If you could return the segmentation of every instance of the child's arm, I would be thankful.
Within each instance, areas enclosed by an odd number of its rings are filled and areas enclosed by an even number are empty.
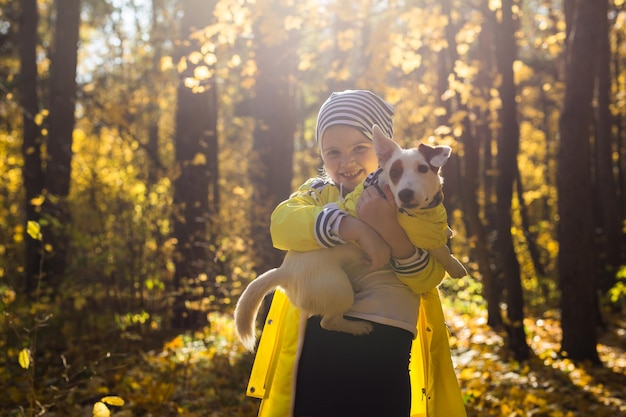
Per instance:
[[[383,190],[385,198],[382,197],[376,187],[369,187],[364,190],[356,205],[357,213],[360,219],[376,230],[385,241],[390,245],[392,257],[398,259],[407,259],[415,254],[416,249],[403,229],[397,220],[397,213],[398,209],[393,196],[389,187],[387,185]]]
[[[272,212],[270,226],[270,232],[274,247],[281,250],[310,251],[326,247],[331,247],[342,243],[334,232],[343,213],[338,210],[332,210],[323,206],[337,198],[338,192],[327,186],[320,179],[311,179],[304,184],[286,200],[279,204]]]
[[[439,285],[444,277],[445,271],[442,265],[435,259],[429,256],[427,251],[414,246],[404,229],[397,220],[397,207],[390,190],[387,185],[383,190],[385,195],[384,199],[375,187],[369,187],[364,190],[356,205],[357,214],[359,218],[376,230],[391,247],[391,265],[398,277],[416,293],[428,292]],[[404,224],[404,227],[410,227],[410,224]]]
[[[374,229],[364,222],[350,216],[344,211],[339,209],[335,203],[339,197],[337,188],[322,183],[318,180],[309,180],[304,184],[288,199],[279,204],[273,212],[271,218],[270,230],[274,246],[282,250],[309,251],[336,246],[351,241],[356,243],[365,253],[364,261],[371,270],[379,269],[390,262],[390,249],[388,244]]]

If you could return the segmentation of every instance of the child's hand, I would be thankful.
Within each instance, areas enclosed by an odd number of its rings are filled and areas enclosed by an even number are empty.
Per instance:
[[[353,241],[365,252],[364,263],[368,266],[370,270],[375,270],[384,266],[389,262],[391,255],[391,248],[383,238],[371,227],[361,220],[347,216],[342,219],[339,228],[339,232],[343,240],[348,241]]]
[[[382,193],[375,187],[369,187],[363,192],[356,205],[356,210],[358,215],[361,220],[375,230],[391,248],[391,257],[398,259],[405,259],[411,256],[415,253],[415,248],[409,239],[406,233],[401,227],[397,220],[398,208],[392,192],[389,186],[385,185],[382,189]]]
[[[359,218],[370,226],[375,227],[375,225],[389,221],[395,221],[398,209],[393,195],[389,186],[385,185],[382,189],[384,197],[377,188],[373,186],[365,189],[357,202],[356,207],[357,214]]]

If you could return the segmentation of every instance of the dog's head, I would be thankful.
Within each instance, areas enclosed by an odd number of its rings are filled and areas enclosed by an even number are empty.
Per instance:
[[[378,126],[373,125],[373,138],[374,148],[378,158],[379,164],[383,171],[380,181],[389,184],[399,208],[403,208],[407,210],[415,210],[433,207],[442,200],[441,185],[443,180],[440,174],[440,169],[447,161],[451,153],[451,148],[447,146],[430,146],[422,143],[416,148],[404,149],[391,139],[387,137]]]

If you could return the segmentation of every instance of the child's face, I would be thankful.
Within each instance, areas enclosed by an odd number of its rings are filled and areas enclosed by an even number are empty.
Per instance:
[[[367,139],[359,130],[353,127],[345,125],[335,125],[325,129],[321,142],[321,154],[324,164],[325,170],[329,177],[337,184],[342,184],[344,192],[350,192],[372,172],[378,168],[378,162],[372,142]]]

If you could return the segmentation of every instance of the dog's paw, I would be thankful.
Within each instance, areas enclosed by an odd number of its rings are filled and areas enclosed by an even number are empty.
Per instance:
[[[332,331],[338,331],[348,333],[355,335],[365,335],[370,333],[373,329],[373,325],[367,321],[357,320],[347,320],[339,316],[332,317],[323,317],[320,324],[322,328]]]
[[[445,266],[445,268],[449,275],[454,278],[461,278],[467,275],[467,271],[463,265],[457,260],[453,258],[454,262],[451,262]]]
[[[354,325],[347,331],[355,335],[364,335],[368,334],[373,330],[373,326],[371,323],[364,321],[349,321],[349,323],[354,323]]]

